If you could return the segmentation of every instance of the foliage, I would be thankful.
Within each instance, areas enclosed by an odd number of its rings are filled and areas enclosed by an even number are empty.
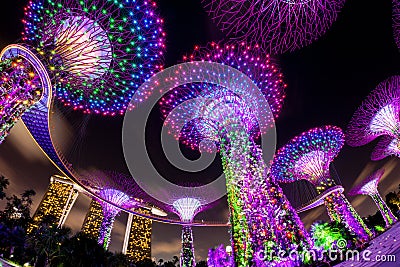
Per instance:
[[[6,190],[9,184],[9,180],[2,175],[0,177],[0,200],[4,199],[6,197],[6,193],[4,192],[5,188]]]
[[[223,244],[220,245],[214,248],[209,249],[207,265],[211,267],[221,267],[234,266],[233,259],[233,258],[229,256]],[[199,266],[200,262],[196,265]]]
[[[312,237],[314,241],[315,246],[321,250],[327,251],[333,249],[343,249],[344,250],[356,247],[356,239],[345,226],[345,225],[334,221],[330,222],[317,221],[313,223],[311,227],[311,231]],[[340,244],[338,247],[338,242],[341,240],[345,240],[347,245],[344,249]]]
[[[205,261],[199,261],[196,265],[196,267],[208,267],[207,262]]]

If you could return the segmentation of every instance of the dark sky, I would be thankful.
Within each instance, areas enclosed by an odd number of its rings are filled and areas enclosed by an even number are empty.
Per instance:
[[[400,55],[392,37],[391,18],[391,0],[370,1],[360,0],[348,0],[337,20],[326,34],[311,45],[295,52],[276,57],[288,84],[286,101],[282,112],[277,123],[278,147],[285,144],[290,138],[312,127],[327,124],[332,124],[345,128],[353,113],[360,103],[377,84],[392,75],[399,74],[400,66]],[[122,118],[90,117],[83,131],[79,128],[84,125],[85,117],[65,110],[66,120],[58,122],[54,133],[58,137],[67,157],[80,168],[93,167],[127,172],[123,158],[121,144]],[[217,29],[202,9],[199,0],[185,1],[163,1],[159,4],[161,15],[164,19],[167,36],[166,66],[170,66],[178,62],[183,54],[190,52],[195,45],[204,45],[210,41],[216,41],[224,36]],[[49,176],[58,172],[40,152],[21,125],[17,125],[8,138],[0,147],[0,171],[12,181],[9,193],[18,193],[27,188],[34,188],[38,193],[35,204],[39,202],[48,183]],[[386,159],[379,162],[370,162],[369,155],[375,143],[359,148],[352,148],[345,146],[335,161],[335,165],[346,191],[372,171],[381,166],[386,166],[387,172],[379,188],[383,194],[394,190],[400,182],[399,178],[400,168],[397,159]],[[160,127],[160,117],[156,109],[152,114],[148,127],[150,134],[147,139],[150,155],[157,168],[172,181],[182,181],[184,177],[193,181],[207,181],[221,173],[221,167],[218,159],[206,171],[190,176],[170,166],[160,151],[159,131]],[[3,48],[8,44],[18,42],[22,28],[23,7],[28,0],[3,1],[0,6],[0,44]],[[153,256],[167,259],[179,253],[180,227],[155,223],[153,234]],[[194,230],[197,257],[206,258],[208,248],[221,243],[229,244],[228,228],[198,228]],[[85,212],[89,204],[89,199],[81,196],[66,223],[75,230],[79,229]],[[227,220],[226,201],[223,199],[218,206],[210,211],[199,214],[197,218],[223,221]],[[376,209],[371,200],[365,197],[351,198],[353,204],[362,216],[375,213]],[[111,246],[111,250],[121,250],[126,215],[122,215],[117,222]],[[319,208],[302,215],[304,222],[308,225],[316,218],[326,218],[324,208]],[[185,151],[191,158],[197,154]]]

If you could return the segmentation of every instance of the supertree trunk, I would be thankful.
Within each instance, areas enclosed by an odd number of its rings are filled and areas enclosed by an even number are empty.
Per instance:
[[[193,241],[193,235],[191,226],[183,226],[182,231],[182,246],[180,258],[180,267],[193,267],[196,265],[195,262],[194,248]]]
[[[115,216],[110,216],[105,215],[101,225],[100,231],[99,232],[98,243],[104,247],[104,249],[107,249],[111,240],[111,233],[115,219]]]
[[[397,220],[397,219],[393,214],[390,209],[387,205],[382,198],[379,193],[375,193],[370,195],[372,199],[373,199],[381,213],[383,218],[385,221],[386,227],[388,227],[398,221]]]
[[[41,83],[39,78],[35,73],[30,63],[25,59],[19,57],[15,57],[0,62],[0,140],[1,144],[7,136],[14,125],[29,108],[40,99],[42,92]]]
[[[283,260],[279,258],[278,251],[284,251],[289,254],[294,248],[298,251],[311,249],[312,244],[296,212],[291,206],[280,188],[273,183],[266,173],[266,167],[261,155],[261,151],[245,132],[235,130],[226,134],[225,142],[221,144],[221,155],[223,159],[224,171],[226,175],[228,194],[228,199],[231,211],[232,235],[236,266],[269,266],[273,262]]]
[[[372,233],[365,224],[360,216],[355,210],[345,196],[340,192],[334,192],[325,198],[325,205],[327,209],[328,214],[331,220],[337,222],[342,223],[353,233],[364,241],[369,240],[372,235]]]

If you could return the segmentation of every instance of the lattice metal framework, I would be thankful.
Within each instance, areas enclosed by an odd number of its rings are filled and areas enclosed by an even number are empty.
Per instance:
[[[237,0],[202,0],[205,9],[222,31],[226,33],[228,37],[237,43],[245,41],[251,44],[259,44],[265,52],[273,54],[279,54],[288,51],[293,51],[309,44],[316,40],[328,30],[336,19],[346,0],[251,0],[247,1]]]

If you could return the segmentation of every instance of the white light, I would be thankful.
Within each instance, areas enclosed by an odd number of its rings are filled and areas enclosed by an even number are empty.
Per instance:
[[[327,162],[325,158],[326,157],[326,153],[322,151],[318,150],[316,150],[305,154],[301,156],[297,162],[296,161],[295,168],[296,172],[310,176],[311,179],[312,177],[313,182],[317,180],[323,176],[325,168],[327,167],[324,166],[328,163]]]
[[[58,30],[55,37],[56,53],[59,54],[63,61],[63,65],[67,71],[71,72],[79,76],[84,75],[93,78],[98,78],[109,69],[112,59],[112,52],[111,45],[106,32],[94,21],[82,16],[73,16],[63,21]]]
[[[383,132],[385,133],[392,134],[396,134],[398,131],[398,111],[396,106],[392,104],[388,104],[378,111],[374,117],[371,121],[370,126],[370,130],[374,133],[378,134]]]
[[[151,209],[151,213],[158,216],[166,217],[168,214],[160,209],[153,207]]]
[[[175,201],[174,200],[173,206],[183,222],[191,222],[199,209],[201,206],[201,204],[199,200],[194,198],[182,198]]]

